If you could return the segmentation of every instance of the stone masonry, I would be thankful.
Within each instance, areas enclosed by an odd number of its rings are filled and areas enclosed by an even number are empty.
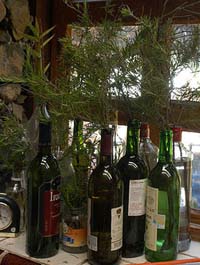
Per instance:
[[[31,22],[31,18],[29,10],[29,4],[28,0],[0,0],[0,76],[6,77],[7,76],[14,76],[18,77],[22,75],[23,66],[24,62],[23,39],[23,35],[28,26]],[[20,105],[21,100],[17,101],[21,93],[21,89],[20,85],[16,85],[12,84],[8,85],[0,84],[0,99],[2,99],[9,104],[19,104],[19,108],[13,108],[15,109],[23,111]],[[23,115],[19,113],[16,113],[19,118]]]

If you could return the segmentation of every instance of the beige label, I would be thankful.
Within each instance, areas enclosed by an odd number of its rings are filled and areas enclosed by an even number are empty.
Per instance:
[[[157,229],[165,229],[166,217],[167,216],[163,215],[157,214],[155,217],[155,222],[157,225]]]
[[[86,245],[88,243],[86,242],[87,236],[87,232],[86,228],[78,229],[74,229],[71,227],[65,224],[63,226],[63,243],[65,246],[74,247],[81,247]]]
[[[113,251],[121,248],[122,246],[122,238],[123,220],[123,206],[115,208],[113,208],[111,210],[111,251]]]
[[[98,249],[98,241],[96,236],[92,235],[91,234],[91,228],[90,224],[91,218],[91,200],[92,199],[88,198],[88,221],[87,225],[88,223],[87,228],[87,240],[88,248],[94,251],[97,251]]]
[[[128,212],[128,216],[140,216],[145,214],[145,209],[146,195],[147,179],[141,179],[139,180],[130,180],[129,183],[129,195]]]
[[[156,244],[157,240],[157,230],[160,229],[165,229],[166,217],[167,216],[158,214],[158,196],[159,190],[155,188],[148,186],[147,189],[147,195],[146,214],[146,227],[145,242],[145,246],[149,249],[155,251],[157,250]]]

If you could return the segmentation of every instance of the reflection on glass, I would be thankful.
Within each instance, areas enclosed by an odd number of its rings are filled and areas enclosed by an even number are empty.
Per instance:
[[[200,133],[184,132],[183,132],[182,136],[182,140],[185,146],[186,146],[191,150],[193,155],[192,166],[192,183],[191,188],[192,190],[191,207],[196,209],[200,209]]]

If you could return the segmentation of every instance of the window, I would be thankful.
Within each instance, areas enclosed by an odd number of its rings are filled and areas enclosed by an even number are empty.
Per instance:
[[[123,3],[129,5],[130,9],[134,10],[135,17],[139,17],[141,15],[147,15],[151,14],[153,16],[165,15],[164,18],[171,15],[174,22],[179,24],[190,23],[200,23],[200,17],[198,14],[200,7],[198,3],[189,4],[184,7],[183,1],[154,1],[156,0],[148,1],[135,0],[137,1],[124,0]],[[63,0],[59,0],[57,1],[53,1],[52,6],[52,19],[49,28],[53,25],[57,25],[55,33],[55,38],[52,44],[51,55],[51,63],[52,65],[51,76],[53,80],[56,75],[57,56],[60,50],[60,46],[57,42],[58,39],[66,34],[67,26],[73,22],[78,20],[78,17],[74,10],[70,10],[64,3]],[[198,120],[194,125],[193,118],[199,117],[199,105],[198,101],[193,104],[186,102],[176,102],[177,96],[173,94],[172,111],[172,118],[178,118],[180,124],[188,130],[193,131],[200,132],[200,124]],[[105,14],[104,9],[105,2],[96,2],[89,4],[90,12],[95,22],[99,22]],[[193,224],[192,230],[195,234],[199,234],[199,240],[200,238],[200,228],[198,224],[200,225],[200,211],[195,207],[192,211],[191,219]],[[174,80],[174,86],[180,86],[184,83],[177,85],[178,79],[182,81],[187,74],[191,82],[187,87],[195,86],[193,76],[191,75],[192,71],[188,68],[184,68],[184,72],[175,73],[177,74],[176,80]],[[198,152],[195,151],[198,149],[197,143],[192,143],[191,147],[194,154],[194,162],[198,156]],[[158,131],[156,128],[152,133],[152,140],[156,143],[158,143]],[[124,22],[130,24],[135,24],[135,19],[131,17]],[[120,114],[120,123],[122,124],[126,121],[126,117]],[[41,1],[37,0],[39,6],[43,5],[44,15],[46,9],[45,4],[42,4]],[[176,116],[181,107],[182,115],[179,117]],[[193,194],[195,194],[195,188],[197,184],[193,184]],[[119,6],[122,4],[122,1],[116,1]],[[194,175],[194,183],[198,182]],[[178,13],[174,13],[175,9]],[[197,199],[197,207],[198,205],[198,197]],[[181,8],[177,8],[180,6],[181,4]]]
[[[187,149],[191,151],[192,161],[192,178],[191,183],[192,181],[191,190],[191,208],[200,210],[200,133],[187,132],[183,132],[182,135],[182,141],[184,145]]]

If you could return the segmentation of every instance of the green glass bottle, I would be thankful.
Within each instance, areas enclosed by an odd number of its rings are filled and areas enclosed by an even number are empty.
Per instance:
[[[138,155],[139,149],[140,122],[136,120],[128,121],[127,136],[127,141],[126,152],[125,156],[121,158],[117,165],[121,175],[124,185],[124,204],[123,227],[123,239],[122,256],[127,258],[139,256],[143,254],[144,250],[144,244],[145,222],[145,211],[146,191],[148,170],[146,165],[143,159]]]
[[[75,119],[74,122],[74,133],[72,147],[73,149],[72,162],[77,178],[78,185],[80,186],[80,190],[81,194],[80,193],[82,207],[83,206],[87,205],[87,195],[85,191],[87,190],[88,180],[89,160],[89,156],[88,151],[84,142],[83,131],[83,121],[79,119]]]
[[[146,228],[145,253],[147,261],[167,261],[176,259],[177,255],[178,232],[179,222],[180,178],[172,161],[173,157],[172,138],[172,131],[167,129],[160,132],[160,140],[159,159],[155,168],[151,171],[148,182],[147,192],[146,215]]]
[[[59,246],[59,237],[60,215],[60,173],[57,161],[51,152],[51,125],[50,121],[43,119],[39,125],[39,148],[36,156],[29,165],[27,181],[27,215],[26,248],[29,255],[38,258],[46,258],[54,255],[57,253]]]
[[[117,170],[112,163],[113,147],[112,130],[108,129],[103,129],[101,133],[100,162],[94,170],[89,178],[88,197],[88,260],[90,264],[108,264],[112,265],[118,262],[122,245],[122,232],[123,210],[123,184],[119,177],[119,175]]]

